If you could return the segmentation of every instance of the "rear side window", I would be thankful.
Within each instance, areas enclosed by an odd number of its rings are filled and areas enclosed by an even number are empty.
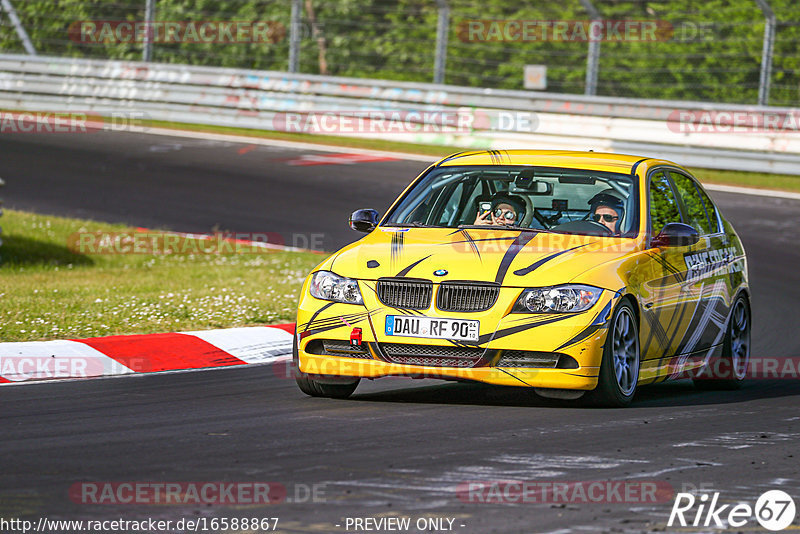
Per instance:
[[[694,184],[704,204],[710,223],[711,233],[716,233],[720,232],[719,221],[716,208],[713,202],[703,190],[696,184]]]
[[[664,173],[659,172],[651,175],[649,195],[650,197],[650,209],[651,227],[653,235],[657,235],[666,224],[672,222],[681,222],[681,218],[676,199],[667,177]]]
[[[693,227],[702,235],[707,235],[713,233],[711,224],[707,216],[705,205],[693,180],[682,174],[674,172],[670,172],[671,177],[681,199],[684,207],[685,223]]]

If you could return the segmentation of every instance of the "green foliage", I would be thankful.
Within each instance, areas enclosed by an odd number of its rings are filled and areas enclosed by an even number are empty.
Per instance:
[[[660,0],[629,2],[594,0],[604,20],[658,21],[665,30],[656,41],[629,39],[601,42],[598,94],[611,96],[747,103],[756,103],[765,19],[753,0]],[[320,73],[321,54],[331,75],[432,82],[436,43],[437,5],[434,0],[312,0],[318,34],[313,36],[308,13],[304,13],[300,60],[300,72]],[[463,25],[474,20],[541,21],[587,21],[589,16],[578,1],[511,3],[500,0],[449,0],[450,12],[446,84],[512,89],[523,89],[523,71],[525,64],[545,64],[548,68],[548,92],[584,93],[587,45],[585,41],[531,40],[469,40]],[[285,36],[277,43],[159,43],[154,46],[154,61],[275,70],[287,70],[290,2],[274,0],[156,0],[156,19],[162,21],[276,21],[285,27]],[[142,43],[86,44],[69,38],[69,26],[79,20],[143,20],[145,0],[88,1],[84,0],[12,0],[39,54],[124,59],[141,59]],[[778,18],[770,103],[774,105],[797,105],[800,88],[800,29],[795,0],[769,0]],[[21,52],[23,47],[4,14],[0,26],[0,51]]]
[[[658,174],[651,179],[650,190],[650,213],[652,224],[652,231],[653,235],[657,235],[666,224],[672,222],[681,222],[681,218],[675,197],[670,187],[666,176],[662,174]]]

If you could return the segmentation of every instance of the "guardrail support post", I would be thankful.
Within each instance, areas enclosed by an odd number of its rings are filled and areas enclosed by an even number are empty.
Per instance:
[[[291,4],[290,27],[289,60],[288,69],[289,73],[297,73],[299,69],[299,54],[301,35],[301,12],[302,8],[301,3],[302,0],[292,0]]]
[[[776,28],[776,17],[767,0],[755,0],[758,6],[761,10],[765,18],[765,24],[759,84],[758,104],[764,106],[768,105],[772,70],[773,56]]]
[[[580,0],[580,3],[589,14],[591,21],[588,33],[588,41],[587,62],[585,84],[585,95],[596,95],[599,68],[600,48],[600,39],[592,39],[591,29],[594,24],[602,24],[601,17],[599,12],[590,0]]]
[[[447,0],[436,0],[438,11],[435,58],[434,67],[434,83],[440,84],[444,84],[447,53],[449,22],[449,6]]]
[[[146,25],[143,43],[143,53],[142,60],[149,63],[152,59],[152,53],[154,30],[152,25],[154,21],[155,0],[146,0],[145,11],[145,21]]]
[[[38,55],[32,43],[13,6],[10,0],[0,0],[0,4],[3,10],[5,10],[12,24],[26,51],[30,55]]]

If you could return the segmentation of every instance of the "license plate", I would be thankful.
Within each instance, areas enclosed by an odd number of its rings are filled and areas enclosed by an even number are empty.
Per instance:
[[[470,341],[479,341],[479,321],[472,320],[449,319],[418,316],[408,316],[386,315],[385,332],[387,336],[402,336],[439,339],[450,339]]]

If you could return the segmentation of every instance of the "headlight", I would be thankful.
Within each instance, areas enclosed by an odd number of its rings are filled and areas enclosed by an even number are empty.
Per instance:
[[[318,271],[312,277],[310,284],[310,292],[312,296],[319,299],[352,304],[364,304],[358,286],[357,281],[349,278],[345,278],[328,271]]]
[[[571,284],[553,287],[533,288],[524,290],[512,309],[512,313],[569,313],[580,312],[590,309],[597,301],[603,290],[590,286]]]

